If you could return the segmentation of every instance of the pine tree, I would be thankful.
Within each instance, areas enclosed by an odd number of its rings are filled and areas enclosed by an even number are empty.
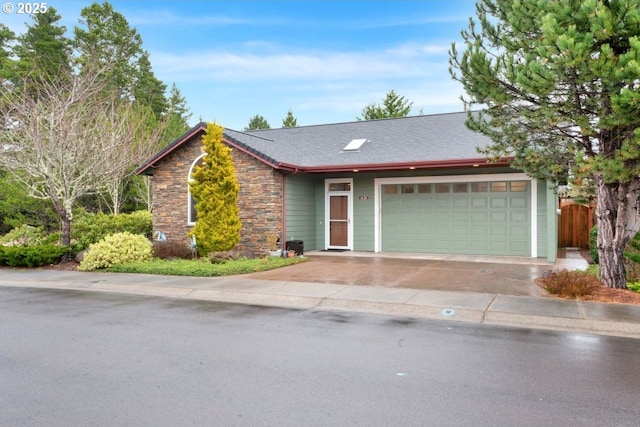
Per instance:
[[[297,120],[293,114],[291,110],[288,110],[287,116],[284,118],[282,123],[283,127],[287,128],[292,127],[296,127],[297,125]]]
[[[52,78],[71,72],[71,42],[65,35],[67,28],[58,24],[61,19],[55,8],[49,7],[45,13],[32,15],[33,25],[27,25],[27,31],[18,38],[18,43],[14,49],[14,54],[18,57],[17,70],[22,79],[32,82],[42,78]]]
[[[161,149],[184,133],[190,128],[189,124],[189,120],[192,114],[190,113],[186,103],[186,100],[179,90],[174,82],[171,87],[168,102],[167,124],[165,128],[161,140],[158,142],[162,145],[157,149]]]
[[[459,57],[453,44],[450,59],[452,76],[462,83],[470,103],[481,107],[480,114],[469,112],[467,126],[490,137],[494,144],[483,152],[490,158],[513,157],[512,166],[523,170],[533,177],[551,180],[589,180],[596,183],[597,195],[596,215],[598,228],[597,245],[600,263],[600,278],[609,287],[626,288],[626,276],[623,253],[626,245],[640,228],[640,64],[640,0],[551,0],[541,1],[481,0],[476,7],[479,25],[472,19],[468,30],[462,32],[465,50]]]
[[[376,104],[370,104],[363,108],[362,113],[362,117],[357,117],[357,120],[371,120],[387,118],[405,117],[410,113],[413,103],[406,99],[405,97],[398,94],[393,90],[387,93],[382,105]]]
[[[135,80],[139,78],[138,63],[144,52],[142,48],[142,39],[135,28],[131,28],[124,15],[115,11],[112,5],[107,2],[100,4],[96,2],[82,9],[80,21],[86,28],[74,27],[74,45],[80,54],[78,60],[81,65],[98,59],[104,63],[109,63],[113,64],[108,73],[107,79],[111,85],[110,89],[114,88],[119,91],[125,96],[133,96]]]
[[[0,85],[4,85],[4,80],[11,80],[13,76],[13,64],[14,62],[11,58],[11,54],[10,43],[15,39],[15,35],[8,27],[3,24],[0,24]]]
[[[199,254],[203,256],[213,252],[232,250],[239,243],[241,225],[237,203],[239,189],[230,148],[222,142],[223,128],[214,123],[208,123],[207,131],[202,140],[205,152],[202,165],[195,167],[190,184],[191,193],[196,203],[197,221],[191,233],[195,236]]]
[[[257,114],[251,118],[247,127],[244,128],[245,132],[246,131],[265,129],[270,129],[270,126],[266,119],[262,116]]]

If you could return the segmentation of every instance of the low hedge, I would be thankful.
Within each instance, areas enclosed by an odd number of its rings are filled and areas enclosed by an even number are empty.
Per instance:
[[[0,265],[4,265],[12,267],[38,267],[55,264],[59,263],[65,255],[69,253],[70,249],[65,246],[61,246],[54,243],[46,243],[30,246],[0,246]]]

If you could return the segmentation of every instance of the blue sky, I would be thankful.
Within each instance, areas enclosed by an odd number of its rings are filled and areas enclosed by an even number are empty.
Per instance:
[[[186,99],[195,125],[199,120],[215,121],[225,127],[242,130],[256,113],[263,115],[273,128],[280,126],[290,108],[300,125],[354,121],[366,104],[381,102],[387,92],[393,90],[414,102],[412,115],[422,110],[425,114],[462,111],[462,87],[452,80],[448,71],[448,50],[452,42],[461,43],[460,31],[467,27],[469,17],[474,15],[474,0],[441,1],[243,1],[114,1],[110,2],[142,36],[144,49],[149,51],[154,74],[169,86],[174,81]],[[46,3],[56,8],[69,32],[77,25],[80,10],[93,2],[87,1],[57,0]],[[16,32],[23,32],[30,17],[14,13],[2,15],[2,22]]]

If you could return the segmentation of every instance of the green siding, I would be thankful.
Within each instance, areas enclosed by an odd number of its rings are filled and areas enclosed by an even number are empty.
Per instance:
[[[547,207],[547,216],[548,220],[546,232],[547,232],[547,252],[546,257],[551,262],[555,262],[557,257],[558,243],[558,216],[557,209],[560,208],[555,186],[552,186],[551,183],[545,182],[545,186],[547,195],[546,203]]]
[[[314,184],[315,208],[316,228],[315,233],[316,239],[315,250],[321,250],[325,249],[325,188],[324,179],[320,179]]]
[[[547,229],[548,223],[547,200],[547,186],[545,181],[538,180],[537,183],[537,239],[537,257],[547,257],[548,249],[547,245],[548,241]]]
[[[316,193],[315,184],[316,180],[309,176],[295,174],[286,177],[286,240],[303,240],[305,250],[312,250],[316,248]]]
[[[354,177],[353,192],[353,249],[357,251],[374,251],[374,180],[370,177],[365,177],[358,176]]]

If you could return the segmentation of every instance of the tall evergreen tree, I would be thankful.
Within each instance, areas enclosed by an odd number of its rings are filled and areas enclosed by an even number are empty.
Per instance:
[[[174,82],[171,87],[170,91],[170,95],[168,99],[168,111],[167,124],[160,143],[166,145],[177,138],[189,129],[189,120],[192,114],[190,113],[186,103],[186,100],[179,90]]]
[[[382,105],[373,103],[363,108],[362,113],[362,117],[357,117],[357,120],[371,120],[389,118],[405,117],[410,113],[413,103],[408,100],[403,96],[399,95],[393,90],[387,93]]]
[[[133,97],[135,79],[138,77],[138,63],[144,52],[142,48],[142,39],[135,28],[131,28],[125,17],[120,13],[115,11],[111,4],[105,2],[101,4],[95,3],[81,10],[80,24],[87,28],[76,26],[74,30],[74,44],[79,53],[78,61],[81,65],[95,60],[112,65],[106,77],[111,86],[125,95]]]
[[[265,129],[270,129],[270,126],[266,119],[262,116],[257,114],[251,118],[248,124],[244,129],[246,131]]]
[[[49,78],[71,73],[71,42],[65,35],[67,28],[58,24],[61,18],[54,7],[48,7],[45,13],[31,15],[34,24],[27,26],[26,32],[18,38],[18,42],[14,49],[14,54],[18,57],[17,68],[17,73],[28,82],[36,82],[42,77]]]
[[[0,85],[4,84],[6,80],[12,80],[13,76],[13,61],[11,58],[11,44],[15,39],[15,34],[7,27],[3,24],[0,24]]]
[[[103,62],[113,64],[107,78],[112,85],[125,96],[134,99],[142,105],[150,106],[159,120],[161,115],[166,112],[168,105],[165,94],[166,85],[155,76],[152,70],[148,52],[142,48],[142,38],[135,28],[131,27],[124,15],[114,10],[111,4],[105,2],[101,4],[95,3],[81,10],[80,24],[85,27],[75,26],[74,31],[74,44],[79,53],[79,61],[81,65],[88,61],[98,59]]]
[[[223,143],[223,128],[214,123],[208,123],[207,131],[202,140],[205,152],[202,165],[194,168],[190,185],[191,194],[196,202],[197,221],[192,231],[195,237],[199,255],[206,255],[212,252],[226,251],[234,248],[240,240],[240,233],[241,225],[237,203],[239,189],[230,148]]]
[[[156,78],[152,70],[148,52],[144,51],[139,58],[136,71],[137,73],[135,81],[133,83],[133,95],[135,100],[142,105],[149,106],[152,110],[157,118],[161,117],[166,111],[168,107],[168,103],[165,97],[166,85],[160,80]]]
[[[483,152],[491,158],[513,157],[512,165],[534,177],[559,181],[589,179],[595,182],[597,190],[596,214],[598,229],[597,246],[600,263],[600,278],[609,287],[626,288],[626,279],[623,250],[640,225],[640,0],[550,0],[540,1],[482,0],[476,5],[478,21],[471,20],[468,30],[463,31],[464,50],[460,56],[453,44],[450,59],[452,76],[463,84],[468,102],[481,107],[481,114],[469,113],[466,126],[490,137],[494,144]]]
[[[297,120],[294,116],[291,110],[288,110],[288,112],[286,116],[283,120],[283,127],[289,128],[290,127],[296,127],[297,125]]]

